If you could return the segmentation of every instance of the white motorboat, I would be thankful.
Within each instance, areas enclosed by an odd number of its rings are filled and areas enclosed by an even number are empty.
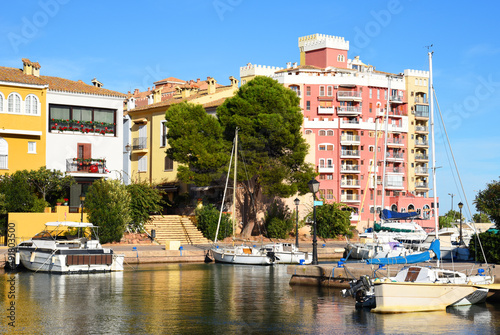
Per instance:
[[[415,312],[445,310],[449,306],[460,306],[480,303],[485,301],[488,293],[488,285],[493,283],[493,277],[480,272],[475,275],[468,276],[461,272],[432,267],[408,266],[399,271],[396,276],[385,280],[373,280],[374,287],[373,291],[376,307],[371,311],[377,313],[392,313]]]
[[[345,252],[344,257],[347,258],[365,260],[373,258],[385,258],[390,257],[405,256],[411,253],[411,250],[407,249],[400,243],[396,241],[390,242],[377,242],[355,243],[348,242],[345,248]]]
[[[287,243],[277,242],[278,243],[268,244],[263,246],[262,249],[264,249],[268,252],[271,252],[275,259],[275,263],[288,264],[312,264],[312,254],[308,252],[301,251],[297,248],[295,244],[291,243]]]
[[[30,239],[22,242],[16,248],[16,264],[21,263],[26,269],[37,272],[64,273],[83,273],[117,271],[123,271],[123,267],[124,255],[114,254],[112,249],[102,247],[97,238],[97,227],[90,223],[62,221],[63,222],[47,222],[45,230],[37,234]]]

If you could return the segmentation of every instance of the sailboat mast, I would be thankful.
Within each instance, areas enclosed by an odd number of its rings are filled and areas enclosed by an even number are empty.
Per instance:
[[[387,103],[386,113],[385,118],[385,129],[384,131],[385,135],[384,142],[383,161],[383,165],[382,188],[382,198],[381,211],[383,211],[385,207],[384,205],[385,203],[385,197],[386,175],[386,168],[387,152],[388,130],[388,119],[390,107],[390,98],[391,82],[391,78],[389,75],[388,80]],[[382,214],[381,217],[381,221],[383,224],[384,219]]]
[[[233,193],[233,204],[232,208],[233,222],[233,236],[234,236],[236,225],[236,199],[237,179],[237,160],[238,154],[237,156],[238,146],[238,128],[236,128],[235,139],[235,149],[234,172]]]
[[[436,239],[439,239],[439,235],[438,233],[439,227],[437,211],[438,204],[437,203],[436,173],[436,161],[435,152],[434,119],[433,91],[433,85],[432,62],[432,56],[433,52],[428,52],[429,60],[429,95],[430,103],[431,141],[432,163],[433,192],[434,210],[435,232]]]

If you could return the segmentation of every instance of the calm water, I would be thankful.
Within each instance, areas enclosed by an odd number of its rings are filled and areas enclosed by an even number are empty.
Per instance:
[[[444,334],[500,334],[500,305],[485,304],[471,307],[450,309],[446,312],[379,315],[364,311],[355,311],[353,299],[342,299],[339,290],[288,286],[290,276],[286,274],[286,266],[260,267],[213,264],[162,264],[158,265],[141,265],[135,269],[129,268],[123,273],[84,275],[51,275],[39,273],[22,273],[2,275],[0,283],[2,309],[0,330],[4,333],[14,333],[12,327],[8,326],[9,304],[15,300],[15,328],[17,333],[34,334],[249,334],[415,334],[421,333]],[[15,277],[15,288],[16,300],[8,298],[10,286],[7,280]]]

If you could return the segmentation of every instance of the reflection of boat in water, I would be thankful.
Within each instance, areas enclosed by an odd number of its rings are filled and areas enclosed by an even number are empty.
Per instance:
[[[96,227],[92,223],[74,222],[62,221],[64,222],[50,222],[46,223],[46,229],[34,236],[30,239],[22,242],[17,246],[17,252],[19,255],[20,261],[24,267],[32,271],[38,272],[65,273],[83,273],[96,272],[123,271],[123,267],[124,255],[120,255],[114,254],[112,249],[102,247],[97,237]]]

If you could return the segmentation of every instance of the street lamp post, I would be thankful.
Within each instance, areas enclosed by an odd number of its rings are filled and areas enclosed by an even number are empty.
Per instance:
[[[314,203],[313,210],[313,221],[314,219],[313,226],[313,258],[312,262],[313,266],[318,264],[317,249],[317,232],[316,211],[316,194],[319,190],[319,186],[320,184],[317,180],[313,178],[312,180],[308,182],[308,185],[309,189],[313,194]]]
[[[81,221],[83,224],[83,211],[85,198],[85,194],[83,192],[79,197],[79,198],[81,202]]]
[[[298,219],[299,221],[298,207],[300,203],[300,201],[297,197],[294,201],[294,203],[296,206],[296,229],[295,233],[296,237],[296,243],[295,243],[297,248],[299,247],[298,230]]]
[[[459,201],[458,206],[460,210],[460,236],[459,245],[461,245],[463,244],[462,227],[462,209],[463,205],[461,201],[460,203]]]
[[[455,195],[456,194],[449,193],[447,194],[451,196],[451,210],[455,209],[453,207],[453,198]]]

